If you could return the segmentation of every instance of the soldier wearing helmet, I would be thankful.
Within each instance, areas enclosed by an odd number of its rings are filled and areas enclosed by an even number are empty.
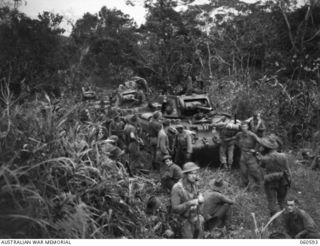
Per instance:
[[[203,195],[198,193],[197,183],[198,179],[198,173],[199,167],[195,163],[191,162],[184,163],[182,174],[183,172],[183,176],[173,187],[171,193],[171,204],[173,213],[178,214],[181,227],[181,234],[182,238],[203,238],[203,217],[200,215],[199,210],[200,205],[204,202]]]

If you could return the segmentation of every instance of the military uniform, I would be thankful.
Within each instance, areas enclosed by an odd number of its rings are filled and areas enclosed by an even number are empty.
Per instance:
[[[118,160],[122,152],[122,150],[114,144],[110,142],[106,142],[104,143],[103,143],[101,148],[103,153],[106,153],[109,158],[113,160]]]
[[[142,90],[138,90],[136,96],[136,100],[137,101],[133,102],[132,106],[138,106],[142,104],[146,101],[146,97],[143,91]]]
[[[182,170],[179,166],[174,163],[173,163],[168,167],[167,171],[162,179],[161,184],[162,182],[163,187],[168,189],[171,190],[174,184],[175,184],[181,179],[183,175],[182,174]]]
[[[314,158],[311,164],[311,169],[317,169],[315,168],[320,167],[320,131],[318,131],[313,134],[312,143],[312,148],[314,156]]]
[[[295,238],[314,239],[320,239],[320,233],[314,221],[309,214],[307,214],[304,210],[297,208],[296,208],[294,212],[288,213],[290,212],[285,212],[284,215],[284,222],[286,230],[288,234],[291,238]]]
[[[183,132],[176,135],[175,142],[175,146],[174,150],[175,152],[175,163],[182,167],[182,165],[188,161],[192,152],[192,144],[191,137],[184,129]]]
[[[210,230],[213,226],[222,227],[227,225],[227,221],[230,220],[230,207],[233,202],[222,194],[221,192],[213,190],[214,191],[206,191],[204,194],[204,201],[202,213],[204,217],[204,219],[206,223],[206,227]]]
[[[271,216],[277,212],[277,202],[282,210],[284,206],[285,198],[289,189],[291,181],[291,172],[289,166],[289,161],[288,156],[284,153],[280,153],[275,151],[270,152],[272,153],[267,154],[261,158],[261,167],[265,167],[264,184],[265,191],[267,198],[268,202],[268,206]]]
[[[124,138],[128,155],[129,155],[129,162],[131,167],[134,168],[140,166],[141,166],[140,159],[140,153],[139,155],[140,149],[137,133],[138,131],[137,127],[133,124],[132,123],[128,123],[125,125],[124,132]]]
[[[110,123],[109,128],[109,135],[117,135],[118,137],[122,136],[122,135],[124,128],[125,125],[123,121],[121,120],[117,120],[113,119]]]
[[[201,238],[203,233],[203,218],[196,209],[194,209],[186,203],[191,200],[196,199],[198,195],[196,189],[196,187],[192,185],[188,186],[184,180],[185,179],[181,179],[180,181],[173,186],[171,193],[171,204],[173,212],[179,215],[180,225],[181,223],[181,228],[182,238],[190,238],[188,239],[197,238]]]
[[[158,134],[162,127],[162,123],[158,120],[153,117],[152,118],[149,123],[149,134],[150,142],[152,153],[152,162],[153,168],[156,168],[156,158],[158,139]]]
[[[233,162],[234,151],[235,141],[233,137],[236,135],[239,129],[239,122],[235,123],[237,124],[232,123],[226,124],[220,131],[220,135],[221,143],[219,147],[219,152],[220,162],[222,166],[228,169],[231,169]]]
[[[249,132],[241,132],[237,133],[236,138],[237,143],[241,150],[240,164],[240,172],[242,180],[243,185],[248,185],[249,183],[250,189],[253,185],[257,184],[259,187],[262,181],[262,175],[255,155],[257,142],[256,138],[248,131]]]
[[[266,129],[265,123],[263,119],[257,118],[259,119],[252,117],[248,123],[249,123],[249,129],[260,137],[263,137],[264,133]]]
[[[125,124],[121,119],[112,119],[112,120],[109,125],[109,136],[114,135],[118,136],[119,140],[119,144],[122,148],[123,147],[124,141],[123,136],[123,132]]]

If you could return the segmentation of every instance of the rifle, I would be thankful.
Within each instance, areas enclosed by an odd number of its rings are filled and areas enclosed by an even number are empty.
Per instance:
[[[289,175],[287,171],[283,171],[283,177],[287,182],[289,186],[290,188],[291,186],[291,184],[292,182]]]

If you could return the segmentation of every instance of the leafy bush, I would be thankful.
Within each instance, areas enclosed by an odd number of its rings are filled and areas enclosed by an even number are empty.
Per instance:
[[[8,98],[8,103],[0,118],[1,125],[8,125],[7,131],[2,130],[0,142],[1,146],[0,175],[1,191],[1,221],[0,232],[3,237],[28,238],[115,238],[119,237],[136,238],[146,238],[148,233],[145,229],[146,219],[144,212],[144,200],[156,187],[154,183],[143,179],[129,178],[124,168],[110,160],[106,154],[101,151],[101,142],[97,141],[93,135],[95,125],[80,124],[77,119],[77,111],[80,105],[71,106],[72,102],[61,102],[61,108],[57,110],[47,95],[44,100],[16,105]]]

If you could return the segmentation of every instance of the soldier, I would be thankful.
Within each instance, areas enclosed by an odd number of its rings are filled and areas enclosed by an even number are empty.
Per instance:
[[[176,128],[178,132],[175,139],[174,149],[175,155],[175,163],[182,167],[183,164],[189,160],[190,160],[192,151],[192,142],[191,137],[184,129],[183,125],[177,125]]]
[[[223,167],[228,170],[232,170],[231,169],[233,162],[234,151],[235,141],[235,136],[239,130],[240,126],[240,122],[236,120],[231,122],[226,122],[227,118],[225,118],[224,121],[215,125],[219,129],[220,139],[221,140],[219,148],[219,154],[220,162]]]
[[[113,160],[117,160],[121,157],[120,156],[124,154],[124,151],[120,149],[117,145],[117,144],[119,140],[118,136],[114,135],[113,135],[108,138],[107,139],[107,140],[103,142],[102,147],[102,151],[103,153],[107,153],[108,157]]]
[[[183,178],[178,181],[173,187],[171,193],[171,204],[173,213],[179,214],[179,219],[181,226],[181,232],[182,238],[203,238],[203,218],[199,212],[199,207],[203,202],[203,196],[198,193],[196,185],[198,172],[199,167],[195,163],[191,162],[186,162],[183,168]]]
[[[158,134],[157,145],[157,154],[156,160],[157,164],[161,163],[162,160],[165,155],[170,155],[171,151],[171,150],[169,146],[168,131],[170,124],[171,123],[167,120],[166,120],[162,123],[162,127]],[[160,169],[160,165],[155,168]]]
[[[180,167],[174,163],[173,163],[172,159],[170,155],[166,155],[163,157],[163,161],[164,163],[167,167],[167,171],[161,181],[163,187],[168,190],[171,191],[172,188],[174,184],[178,182],[182,177],[182,171]]]
[[[138,106],[142,104],[146,101],[146,97],[144,91],[140,89],[137,92],[136,98],[134,104],[133,102],[133,106]]]
[[[156,157],[158,138],[158,134],[162,127],[161,119],[162,115],[160,111],[155,111],[149,123],[149,135],[150,143],[152,151],[152,165],[155,170],[156,168]]]
[[[264,133],[266,129],[265,123],[263,119],[261,117],[261,112],[257,110],[257,111],[254,112],[253,117],[249,118],[248,120],[249,126],[249,130],[250,130],[256,134],[257,134],[258,137],[263,137]]]
[[[228,198],[222,194],[222,189],[225,184],[224,183],[223,179],[219,178],[218,179],[214,179],[209,182],[210,190],[207,190],[204,194],[204,202],[203,206],[202,213],[204,217],[206,227],[210,230],[215,226],[222,229],[225,225],[228,229],[228,220],[230,220],[230,206],[236,202]]]
[[[175,127],[169,126],[167,133],[169,141],[169,146],[170,154],[173,154],[174,150],[173,152],[174,148],[175,140],[177,133],[177,129],[176,131]]]
[[[141,168],[142,164],[140,162],[140,145],[143,144],[142,140],[138,135],[139,124],[138,119],[136,115],[134,115],[128,121],[124,128],[124,138],[126,146],[126,150],[129,155],[129,160],[130,166],[134,168],[140,166]]]
[[[186,95],[191,95],[193,92],[193,82],[191,76],[189,76],[187,77],[186,88]]]
[[[287,201],[287,207],[285,212],[283,216],[284,217],[284,221],[285,227],[287,233],[291,238],[298,239],[320,239],[320,233],[314,221],[310,215],[302,209],[298,208],[296,204],[297,200],[293,198],[288,198]]]
[[[167,100],[167,96],[165,95],[163,95],[163,97],[161,107],[161,113],[164,114],[166,110],[168,104]]]
[[[312,139],[312,151],[314,155],[313,160],[311,164],[311,169],[317,169],[315,168],[320,167],[320,131],[317,131],[313,134]]]
[[[86,110],[81,110],[80,116],[80,120],[83,124],[84,123],[92,122],[92,119],[89,109],[84,109]]]
[[[155,196],[151,196],[148,200],[147,202],[145,211],[147,216],[148,226],[149,231],[152,230],[158,235],[161,237],[171,238],[175,235],[171,228],[169,224],[167,223],[168,219],[165,215],[167,214],[166,207],[161,203],[160,199]]]
[[[116,113],[114,117],[109,124],[109,128],[108,133],[109,131],[109,136],[114,135],[118,136],[119,138],[119,145],[122,147],[124,143],[123,136],[123,132],[125,124],[123,120],[121,118],[119,113]]]
[[[109,134],[112,135],[117,135],[119,138],[123,133],[123,132],[125,124],[121,119],[120,115],[121,114],[117,113],[112,120],[109,125]]]
[[[266,137],[258,139],[260,145],[259,152],[257,152],[257,159],[260,160],[260,166],[265,169],[264,182],[264,187],[268,202],[268,206],[271,216],[277,212],[277,202],[282,210],[284,206],[285,198],[291,183],[291,179],[292,175],[289,166],[289,158],[285,153],[281,153],[277,152],[278,145],[275,139],[271,137]]]
[[[255,185],[259,188],[262,182],[262,175],[255,154],[258,141],[257,140],[257,136],[253,133],[248,130],[248,122],[241,122],[241,132],[237,133],[235,137],[237,145],[241,148],[240,167],[240,172],[243,186],[248,186],[248,190],[253,189]]]

